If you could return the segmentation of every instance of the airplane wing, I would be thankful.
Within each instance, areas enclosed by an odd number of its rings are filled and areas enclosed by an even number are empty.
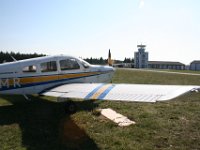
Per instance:
[[[95,100],[95,99],[104,100],[125,101],[147,102],[152,102],[169,100],[172,99],[189,92],[200,88],[199,86],[195,86],[173,85],[164,85],[132,84],[106,84],[90,83],[92,84],[84,83],[80,83],[78,84],[75,83],[71,84],[67,84],[59,86],[42,93],[42,95],[57,97],[61,101],[65,98],[76,98],[88,100],[90,99]]]

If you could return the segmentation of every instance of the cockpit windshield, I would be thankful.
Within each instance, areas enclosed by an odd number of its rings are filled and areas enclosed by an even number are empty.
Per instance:
[[[80,62],[83,66],[85,68],[89,68],[91,65],[87,62],[84,60],[79,58]]]
[[[81,62],[84,67],[85,68],[89,68],[90,66],[91,65],[87,62],[83,60]]]

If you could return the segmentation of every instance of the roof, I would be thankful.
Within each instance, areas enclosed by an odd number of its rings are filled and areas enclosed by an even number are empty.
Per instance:
[[[137,47],[146,47],[146,45],[144,45],[140,44],[142,45],[137,45]]]
[[[160,65],[186,65],[184,64],[179,62],[165,61],[148,61],[148,64],[152,64],[152,65],[154,64],[157,65],[155,64]]]
[[[51,61],[53,58],[53,60],[65,58],[73,58],[80,59],[78,58],[66,55],[57,55],[55,56],[47,56],[39,57],[28,59],[21,60],[13,62],[9,62],[1,64],[0,65],[0,72],[11,71],[13,72],[18,70],[19,67],[22,67],[34,64],[37,64],[42,63],[46,61]]]
[[[200,60],[195,60],[190,63],[192,64],[200,64]]]
[[[37,61],[42,61],[40,62],[48,60],[55,58],[59,58],[57,57],[62,58],[63,57],[64,58],[68,57],[69,58],[76,58],[76,57],[68,55],[56,55],[54,56],[44,56],[32,58],[20,60],[11,62],[8,62],[0,64],[0,66],[10,65],[11,64],[18,64],[24,62],[29,63],[34,62],[35,63]]]

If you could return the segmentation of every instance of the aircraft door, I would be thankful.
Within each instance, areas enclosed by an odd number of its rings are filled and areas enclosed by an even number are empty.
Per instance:
[[[25,88],[22,88],[24,94],[35,94],[35,88],[34,86],[36,81],[36,77],[35,77],[37,74],[37,69],[36,65],[25,65],[27,66],[23,66],[22,69],[22,77],[20,79],[21,86]]]

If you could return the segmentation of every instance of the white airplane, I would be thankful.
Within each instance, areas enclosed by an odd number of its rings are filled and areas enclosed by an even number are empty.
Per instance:
[[[65,56],[62,55],[58,56],[48,56],[29,59],[12,62],[8,63],[0,64],[0,94],[20,94],[24,95],[31,94],[36,94],[57,97],[58,101],[65,101],[70,98],[75,98],[87,100],[92,99],[107,100],[126,101],[149,102],[153,102],[173,99],[178,96],[186,93],[190,91],[200,89],[200,86],[192,86],[170,85],[159,85],[125,84],[113,84],[109,83],[113,77],[114,71],[113,67],[107,66],[103,66],[91,65],[83,60],[82,59],[70,56]],[[66,110],[74,111],[74,104],[70,102]]]

